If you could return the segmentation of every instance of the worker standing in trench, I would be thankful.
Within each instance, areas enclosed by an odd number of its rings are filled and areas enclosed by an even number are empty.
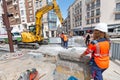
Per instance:
[[[90,53],[91,53],[91,58],[89,62],[89,64],[91,68],[90,73],[91,71],[92,78],[95,80],[103,80],[102,74],[109,66],[109,57],[110,43],[109,38],[107,34],[108,30],[108,27],[106,23],[100,23],[94,28],[93,35],[93,40],[88,46],[85,52],[80,55],[80,59],[84,56]]]

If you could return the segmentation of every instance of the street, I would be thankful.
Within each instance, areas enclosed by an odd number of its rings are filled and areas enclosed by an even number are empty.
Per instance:
[[[81,37],[74,37],[73,40],[73,42],[69,42],[69,47],[68,49],[62,48],[60,44],[56,43],[50,43],[47,45],[42,45],[38,48],[40,49],[18,49],[16,45],[14,45],[15,51],[14,53],[9,53],[9,48],[8,44],[0,44],[0,80],[17,80],[20,76],[24,72],[29,69],[34,68],[35,68],[38,70],[39,74],[40,77],[41,75],[41,78],[37,80],[47,80],[49,77],[49,80],[69,80],[67,79],[71,76],[73,76],[79,80],[88,80],[89,75],[88,73],[90,72],[85,73],[85,71],[88,71],[87,66],[86,64],[79,62],[79,56],[86,48]],[[115,63],[115,61],[111,60],[110,62],[110,66],[103,74],[104,80],[119,80],[120,78],[120,65]],[[58,53],[59,54],[61,54],[61,52],[63,57],[61,58],[65,57],[64,60],[59,59]],[[70,58],[69,59],[69,60],[66,59]]]

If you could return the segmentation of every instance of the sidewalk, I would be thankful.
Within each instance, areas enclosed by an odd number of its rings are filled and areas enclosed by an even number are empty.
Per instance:
[[[120,66],[116,64],[116,63],[111,60],[110,62],[110,66],[109,67],[103,74],[104,80],[119,80],[120,78]]]

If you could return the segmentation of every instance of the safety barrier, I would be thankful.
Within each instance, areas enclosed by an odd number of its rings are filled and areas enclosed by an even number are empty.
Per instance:
[[[113,59],[115,59],[120,60],[120,42],[112,42],[111,45],[111,54],[112,52],[111,57]]]

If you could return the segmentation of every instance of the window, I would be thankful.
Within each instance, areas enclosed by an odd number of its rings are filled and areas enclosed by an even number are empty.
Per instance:
[[[16,23],[19,23],[20,20],[18,19],[16,19]]]
[[[115,14],[115,20],[120,20],[120,14]]]
[[[49,29],[51,30],[56,29],[56,23],[49,22]]]
[[[91,11],[91,17],[94,17],[94,11]]]
[[[94,23],[94,19],[91,19],[91,23]]]
[[[100,18],[98,18],[100,17],[96,18],[96,23],[99,23],[100,22]]]
[[[25,20],[22,20],[22,22],[25,22]]]
[[[99,15],[100,15],[100,9],[96,9],[96,16]]]
[[[100,7],[100,0],[96,0],[96,7]]]
[[[57,17],[53,11],[49,11],[48,17],[49,19],[49,21],[57,21]]]
[[[52,0],[47,0],[47,4],[51,4],[52,2]]]
[[[29,14],[32,14],[32,10],[28,11],[31,13]]]
[[[95,7],[94,2],[92,2],[91,7],[91,9],[94,9]]]
[[[21,19],[25,19],[25,17],[21,17]]]
[[[42,6],[42,1],[39,1],[39,4],[41,8]]]
[[[36,7],[39,7],[39,5],[37,1],[36,3]]]
[[[87,20],[87,24],[90,24],[90,20]]]
[[[88,3],[87,8],[88,12],[90,9],[90,5]]]
[[[29,6],[32,6],[32,3],[29,3]]]
[[[80,18],[79,20],[82,20],[82,16],[80,15],[79,19]]]
[[[30,21],[34,20],[33,19],[33,17],[30,17]]]
[[[15,10],[18,10],[18,6],[14,6]]]
[[[120,3],[117,3],[116,6],[116,10],[119,11],[120,11]]]
[[[82,8],[80,8],[79,10],[80,14],[82,12]]]
[[[87,12],[87,18],[90,18],[90,12]]]
[[[12,4],[12,0],[10,1],[8,1],[7,4],[8,5]]]
[[[80,6],[82,6],[82,1],[80,1]]]
[[[24,15],[24,10],[21,10],[21,15]]]
[[[80,20],[80,25],[81,27],[82,23]]]

